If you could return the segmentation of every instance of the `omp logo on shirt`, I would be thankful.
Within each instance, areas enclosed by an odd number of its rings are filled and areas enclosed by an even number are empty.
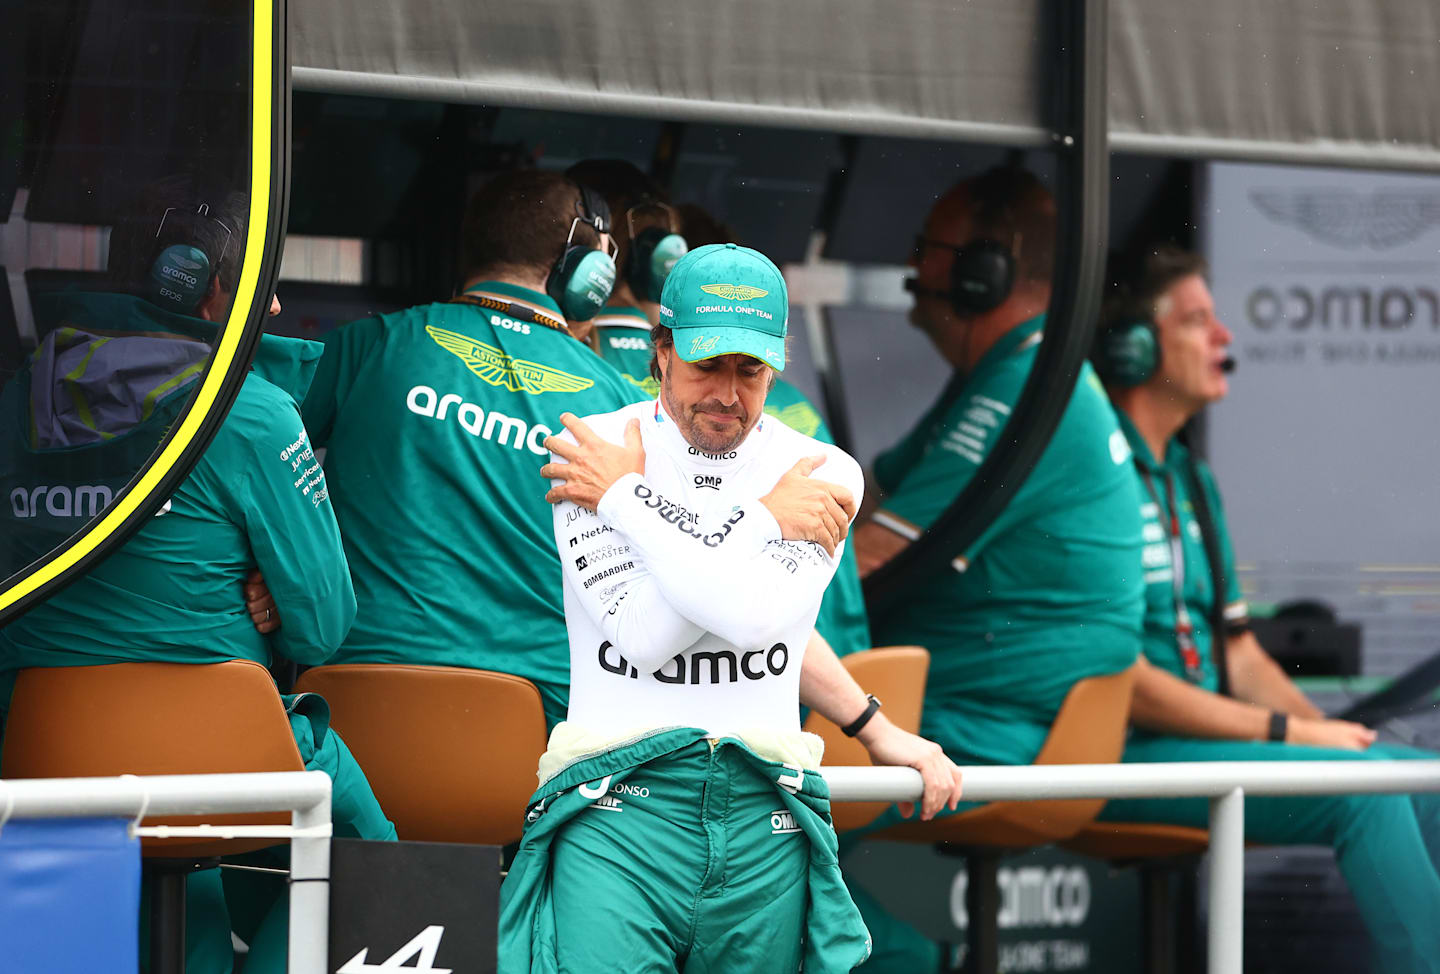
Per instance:
[[[743,285],[721,284],[708,284],[701,286],[701,290],[726,300],[747,301],[766,296],[769,292],[764,289]]]
[[[576,392],[591,388],[594,384],[594,380],[578,376],[531,361],[512,358],[501,350],[460,333],[428,325],[425,330],[439,346],[457,356],[472,372],[490,385],[538,395],[548,392]]]

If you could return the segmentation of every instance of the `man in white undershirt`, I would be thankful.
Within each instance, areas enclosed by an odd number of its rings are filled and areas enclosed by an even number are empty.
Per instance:
[[[916,766],[927,780],[922,815],[959,801],[959,773],[937,746],[893,727],[812,631],[818,608],[839,558],[864,483],[852,458],[763,414],[765,395],[785,362],[786,288],[777,268],[760,253],[728,244],[702,247],[680,259],[666,282],[654,341],[660,398],[582,421],[562,416],[570,433],[546,441],[557,459],[540,471],[551,479],[571,650],[569,718],[553,731],[524,840],[502,894],[500,970],[797,971],[849,971],[868,955],[868,937],[840,877],[817,738],[800,733],[798,711],[802,700],[862,740],[877,763]]]

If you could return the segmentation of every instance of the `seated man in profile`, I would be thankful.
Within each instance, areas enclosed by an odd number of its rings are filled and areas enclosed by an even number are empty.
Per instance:
[[[551,541],[549,504],[530,488],[546,437],[560,428],[560,413],[610,411],[641,396],[573,334],[571,322],[587,321],[603,308],[615,278],[605,202],[560,174],[524,170],[500,175],[480,190],[467,211],[462,232],[463,284],[456,298],[351,322],[324,336],[325,352],[302,409],[317,446],[326,447],[326,470],[359,605],[356,618],[333,663],[400,663],[454,666],[505,672],[529,679],[539,687],[549,725],[564,718],[569,678],[558,556]]]
[[[1114,285],[1094,357],[1134,454],[1133,469],[1146,536],[1144,650],[1137,672],[1126,762],[1317,760],[1436,758],[1434,753],[1376,741],[1375,732],[1354,722],[1327,719],[1266,652],[1250,630],[1218,486],[1208,465],[1193,455],[1178,434],[1194,415],[1229,392],[1225,369],[1231,334],[1217,316],[1200,256],[1168,247],[1149,248],[1132,271]],[[1264,844],[1331,844],[1376,947],[1376,971],[1433,973],[1440,965],[1440,794],[1246,797],[1245,838]],[[1209,806],[1204,799],[1133,798],[1107,802],[1102,819],[1207,827]],[[1210,550],[1220,564],[1218,585]]]
[[[1024,484],[982,536],[939,575],[918,579],[893,612],[874,622],[877,642],[926,646],[932,653],[920,732],[962,763],[1029,764],[1036,757],[1067,694],[1078,680],[1122,672],[1134,664],[1140,649],[1142,588],[1137,487],[1130,472],[1130,452],[1092,369],[1086,363],[1049,445]],[[878,496],[873,514],[856,529],[855,546],[862,575],[875,571],[915,541],[950,506],[1000,439],[1036,359],[1049,303],[1055,238],[1055,211],[1051,195],[1032,174],[1013,168],[994,168],[959,184],[935,204],[916,243],[913,320],[955,371],[938,400],[908,435],[873,464]],[[876,940],[876,958],[866,970],[933,970],[939,962],[938,945],[921,942],[913,931],[894,931],[858,896]],[[881,829],[897,819],[888,813],[875,826]]]
[[[86,574],[0,631],[0,709],[8,701],[16,671],[28,667],[80,666],[122,662],[209,663],[243,658],[269,665],[274,654],[305,664],[326,663],[350,626],[356,605],[323,473],[314,459],[297,405],[321,351],[314,343],[266,335],[229,413],[199,462],[149,523]],[[5,389],[0,414],[27,434],[0,438],[0,536],[15,547],[20,565],[42,556],[109,504],[145,462],[193,392],[239,279],[248,204],[242,193],[205,191],[196,180],[178,176],[153,185],[111,235],[109,265],[116,293],[69,293],[58,297],[51,329],[20,375]],[[284,698],[297,744],[308,769],[326,771],[334,781],[333,814],[336,834],[377,840],[396,836],[340,736],[328,730],[328,708],[315,694]],[[233,950],[218,870],[208,869],[189,878],[188,970],[199,974],[230,971]],[[273,881],[259,897],[226,895],[233,917],[244,911],[260,929],[236,926],[251,947],[247,971],[284,970],[286,917],[282,884]],[[270,603],[254,617],[247,611],[243,587],[259,571],[269,583]]]

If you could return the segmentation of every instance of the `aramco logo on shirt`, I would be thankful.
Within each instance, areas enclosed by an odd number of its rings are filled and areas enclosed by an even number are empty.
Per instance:
[[[487,413],[480,406],[463,400],[461,396],[453,393],[442,395],[429,386],[417,385],[407,392],[406,404],[408,409],[415,414],[444,422],[452,406],[457,407],[454,414],[455,420],[461,427],[473,436],[504,445],[510,444],[516,449],[527,448],[536,455],[548,458],[549,452],[543,445],[543,440],[554,432],[542,423],[532,427],[522,420],[491,410]]]
[[[53,486],[42,485],[31,488],[18,487],[9,492],[13,516],[23,519],[39,517],[42,513],[54,517],[78,517],[91,518],[110,505],[113,497],[111,489],[105,485]]]
[[[650,675],[659,683],[671,685],[737,683],[742,678],[751,681],[784,674],[789,662],[788,647],[783,643],[776,643],[767,650],[752,650],[739,655],[727,649],[715,651],[696,651],[677,654]],[[598,661],[602,669],[623,677],[638,679],[639,672],[608,639],[599,646]]]
[[[425,330],[439,346],[455,355],[477,376],[492,386],[503,386],[511,391],[523,391],[532,395],[539,395],[548,392],[578,392],[593,387],[594,380],[571,374],[533,361],[513,358],[500,349],[478,341],[464,334],[427,325]]]

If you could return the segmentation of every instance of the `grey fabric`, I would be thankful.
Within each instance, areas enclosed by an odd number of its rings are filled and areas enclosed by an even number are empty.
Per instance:
[[[1048,145],[1050,5],[1031,0],[607,0],[406,0],[293,0],[289,7],[294,84],[299,89],[613,114],[962,140],[1022,146]],[[1145,153],[1440,169],[1440,109],[1431,95],[1440,83],[1440,5],[1419,0],[1110,0],[1110,119],[1114,148]]]
[[[36,350],[31,368],[31,412],[38,449],[54,449],[92,444],[127,432],[149,415],[147,397],[165,385],[156,398],[198,377],[198,370],[186,380],[179,378],[185,371],[202,363],[212,351],[206,344],[188,339],[139,336],[101,337],[71,327],[51,332]]]

